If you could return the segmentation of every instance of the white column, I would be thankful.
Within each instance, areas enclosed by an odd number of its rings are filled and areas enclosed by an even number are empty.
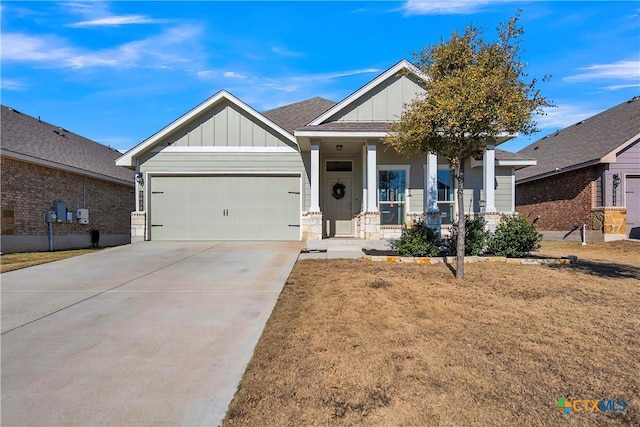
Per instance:
[[[376,143],[371,144],[367,144],[367,212],[378,212],[377,195],[377,170],[376,147]]]
[[[437,201],[438,197],[437,188],[437,155],[433,153],[429,152],[427,158],[425,184],[425,194],[423,199],[424,211],[426,213],[435,213],[439,212]]]
[[[311,145],[311,184],[310,205],[310,212],[320,212],[319,202],[320,174],[319,149],[319,145]]]
[[[492,145],[488,145],[483,156],[483,182],[485,205],[485,212],[493,213],[496,212],[495,201],[495,147]]]
[[[367,212],[367,194],[368,190],[367,181],[367,145],[364,143],[362,153],[362,184],[363,188],[362,201],[362,213]]]

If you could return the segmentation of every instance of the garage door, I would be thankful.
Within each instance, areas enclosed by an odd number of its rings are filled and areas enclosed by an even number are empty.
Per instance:
[[[150,203],[151,240],[300,240],[300,178],[295,176],[153,176],[150,181],[151,198]]]
[[[626,176],[625,197],[627,212],[627,236],[631,239],[640,239],[640,176]]]

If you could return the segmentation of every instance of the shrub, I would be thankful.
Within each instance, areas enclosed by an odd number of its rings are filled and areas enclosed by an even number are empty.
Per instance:
[[[400,256],[404,256],[427,257],[439,255],[441,241],[435,230],[427,226],[424,221],[416,221],[412,227],[404,227],[400,239],[392,243],[394,247],[398,252]]]
[[[489,249],[495,254],[499,256],[514,257],[514,258],[526,256],[529,252],[537,250],[540,246],[540,242],[542,235],[536,231],[535,227],[525,219],[519,216],[503,215],[497,228],[493,236],[489,241]]]
[[[467,215],[465,218],[465,256],[474,255],[479,255],[485,252],[491,233],[485,230],[486,222],[484,218],[478,217],[474,219]],[[458,224],[453,222],[451,230],[451,236],[447,244],[447,250],[450,255],[457,255]]]

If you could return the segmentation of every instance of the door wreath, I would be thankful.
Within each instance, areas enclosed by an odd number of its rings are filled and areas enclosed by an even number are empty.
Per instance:
[[[346,189],[345,185],[339,182],[338,182],[333,186],[332,191],[332,197],[338,200],[342,199],[345,195]]]

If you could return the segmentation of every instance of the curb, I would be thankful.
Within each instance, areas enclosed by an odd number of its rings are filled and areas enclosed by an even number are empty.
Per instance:
[[[578,258],[574,255],[560,258],[546,258],[542,259],[534,258],[521,258],[491,257],[469,256],[464,259],[464,264],[488,262],[489,263],[501,263],[527,265],[551,265],[574,264],[578,262]],[[456,257],[413,257],[391,256],[377,256],[365,254],[363,258],[370,261],[379,262],[411,263],[430,264],[456,264]]]

